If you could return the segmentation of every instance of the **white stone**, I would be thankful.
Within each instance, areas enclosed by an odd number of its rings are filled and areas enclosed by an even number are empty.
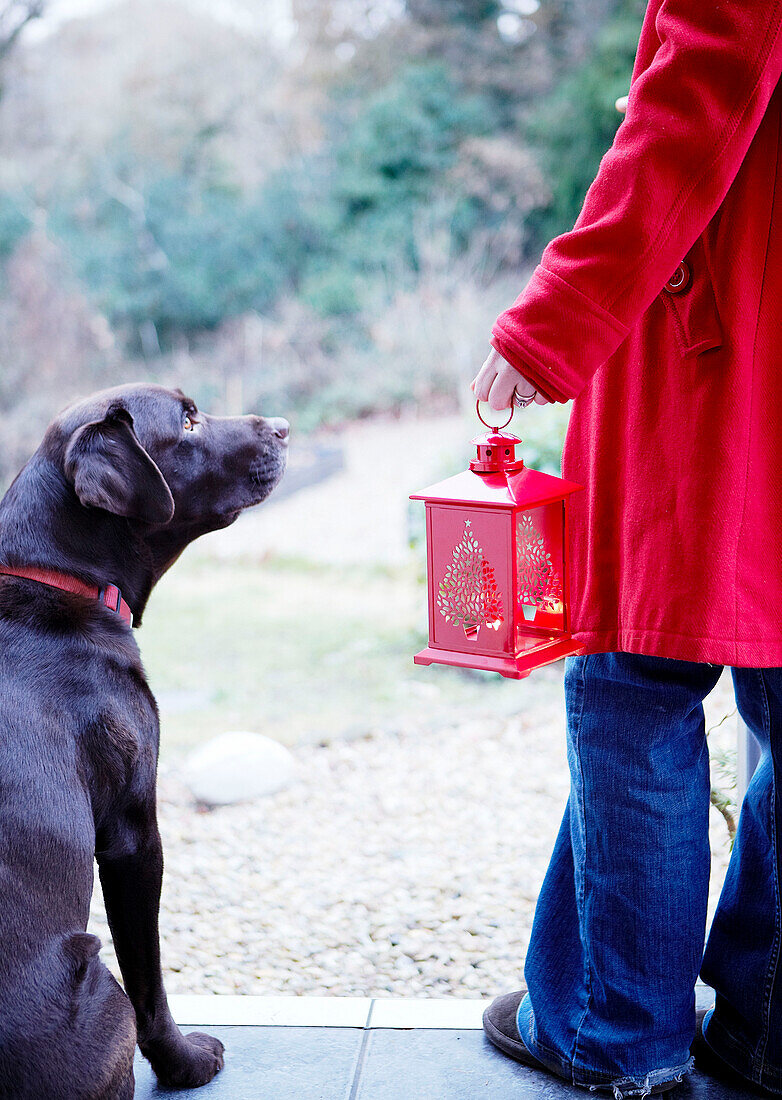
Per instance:
[[[250,801],[280,791],[290,784],[296,772],[296,762],[291,752],[281,744],[268,737],[252,732],[237,731],[223,733],[191,753],[183,766],[182,778],[198,801],[210,806],[221,806]]]

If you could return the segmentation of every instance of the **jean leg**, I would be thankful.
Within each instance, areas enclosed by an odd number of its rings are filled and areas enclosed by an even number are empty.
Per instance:
[[[704,1033],[709,1045],[742,1075],[764,1088],[782,1094],[782,967],[780,963],[782,916],[780,909],[780,841],[782,825],[782,668],[753,669],[735,668],[733,674],[738,710],[761,744],[762,756],[743,801],[730,864],[712,925],[702,967],[702,978],[716,990],[715,1010],[705,1021]]]
[[[519,1019],[523,1039],[546,1064],[579,1084],[600,1084],[644,1078],[670,1068],[672,1078],[689,1067],[689,1047],[694,1031],[694,991],[705,933],[709,869],[708,823],[710,787],[702,701],[720,677],[720,667],[624,653],[607,653],[567,659],[566,686],[571,793],[552,860],[537,905],[525,974],[530,996]]]

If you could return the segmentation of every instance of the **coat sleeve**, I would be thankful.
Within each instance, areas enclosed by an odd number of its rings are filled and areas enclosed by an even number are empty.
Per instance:
[[[782,0],[664,0],[654,15],[646,11],[659,43],[650,63],[632,82],[626,114],[590,188],[574,228],[550,242],[523,293],[496,321],[491,345],[550,400],[566,401],[574,397],[624,340],[715,214],[739,169],[782,72]]]

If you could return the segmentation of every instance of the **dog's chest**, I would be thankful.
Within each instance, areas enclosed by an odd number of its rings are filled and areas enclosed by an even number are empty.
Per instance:
[[[91,671],[89,692],[83,698],[84,705],[75,716],[82,765],[96,813],[116,797],[154,784],[159,736],[157,708],[140,665],[136,661],[126,662],[113,661]]]

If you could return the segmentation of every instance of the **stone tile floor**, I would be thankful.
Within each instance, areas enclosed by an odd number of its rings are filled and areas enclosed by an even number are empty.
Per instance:
[[[226,1046],[226,1066],[214,1081],[200,1090],[174,1092],[158,1088],[147,1063],[138,1056],[136,1066],[136,1100],[160,1100],[193,1095],[209,1100],[469,1100],[486,1096],[496,1100],[575,1100],[591,1095],[512,1062],[494,1049],[483,1036],[479,1022],[486,1002],[474,1000],[447,1000],[226,997],[171,997],[172,1011],[184,1030],[202,1029],[220,1037]],[[672,1100],[742,1100],[754,1094],[720,1085],[695,1072],[671,1094]],[[699,1001],[709,1004],[707,991],[700,990]]]

